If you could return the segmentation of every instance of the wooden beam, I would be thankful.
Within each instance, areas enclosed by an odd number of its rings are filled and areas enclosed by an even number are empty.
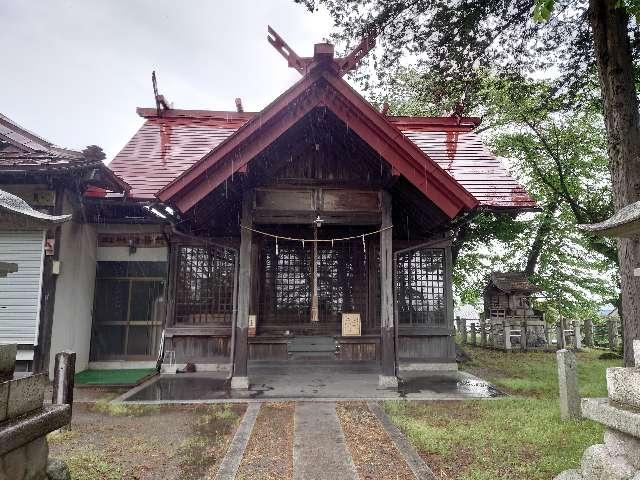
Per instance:
[[[232,389],[248,389],[249,385],[247,371],[248,349],[248,320],[250,304],[251,290],[252,238],[252,232],[245,228],[241,228],[241,238],[239,260],[239,272],[237,302],[237,312],[235,330],[235,340],[233,373],[231,384]],[[252,228],[253,224],[253,191],[243,192],[241,225]]]
[[[380,286],[381,308],[381,351],[382,371],[379,382],[380,386],[392,387],[397,385],[395,358],[395,338],[393,289],[392,274],[393,276],[392,229],[380,232]],[[392,201],[391,194],[383,190],[381,194],[382,215],[381,228],[392,226]]]

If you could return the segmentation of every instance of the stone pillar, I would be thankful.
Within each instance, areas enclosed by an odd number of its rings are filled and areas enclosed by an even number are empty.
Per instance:
[[[579,321],[575,320],[573,324],[574,334],[574,345],[576,350],[581,350],[582,348],[582,334]]]
[[[577,379],[576,358],[574,353],[566,349],[560,349],[557,353],[560,405],[561,418],[564,420],[573,419],[577,419],[581,417],[580,400]]]
[[[528,338],[527,337],[527,325],[526,321],[523,320],[521,323],[521,340],[520,338],[521,344],[521,348],[523,351],[527,351],[528,347],[527,342]]]
[[[594,346],[593,331],[593,322],[590,318],[584,319],[583,330],[584,344],[588,347],[592,348]]]
[[[12,379],[14,373],[17,350],[17,346],[14,344],[8,344],[6,345],[0,345],[0,382],[4,382]]]
[[[475,323],[471,323],[470,329],[471,337],[470,335],[471,345],[476,346],[477,342],[477,332],[476,325]]]
[[[584,417],[605,425],[604,443],[590,446],[585,451],[582,458],[580,470],[568,470],[557,476],[555,480],[602,480],[606,479],[635,480],[640,479],[640,368],[607,368],[607,380],[608,398],[586,398],[582,400],[582,412]],[[640,348],[640,341],[636,341],[634,348],[634,356],[638,359]]]
[[[482,347],[486,347],[487,345],[486,321],[486,319],[484,318],[484,314],[481,314],[480,319],[480,344]]]
[[[618,345],[618,340],[617,321],[614,319],[607,319],[608,334],[609,344],[609,349],[616,352]]]
[[[461,319],[460,326],[461,324],[461,330],[460,330],[462,345],[467,344],[468,338],[467,339],[467,334],[466,319]]]
[[[558,322],[557,329],[557,349],[562,349],[566,348],[565,327],[564,321],[561,317]]]

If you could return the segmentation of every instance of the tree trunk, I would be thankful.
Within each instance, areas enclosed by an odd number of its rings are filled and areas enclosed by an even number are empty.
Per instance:
[[[559,205],[557,200],[555,200],[546,207],[536,233],[535,237],[528,255],[525,270],[525,274],[528,276],[534,275],[539,258],[545,244],[546,239],[551,230],[553,219]]]
[[[589,18],[593,34],[599,77],[601,86],[615,208],[617,210],[633,202],[640,200],[640,140],[638,102],[633,75],[633,65],[628,30],[629,16],[618,0],[590,0]],[[624,357],[626,366],[633,365],[632,340],[640,338],[640,278],[633,276],[633,269],[640,266],[640,241],[636,239],[618,239],[619,262],[621,279],[622,315],[624,335]]]

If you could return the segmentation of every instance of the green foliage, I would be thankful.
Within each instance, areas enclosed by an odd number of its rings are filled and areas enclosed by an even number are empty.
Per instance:
[[[158,405],[130,404],[118,402],[119,403],[113,403],[109,400],[105,399],[101,399],[93,405],[92,409],[96,412],[111,416],[142,416],[157,413],[160,411],[160,406]]]
[[[545,292],[546,298],[538,305],[552,321],[560,315],[571,318],[593,317],[600,303],[612,301],[617,296],[616,253],[614,242],[582,234],[576,229],[577,224],[601,221],[612,213],[610,179],[602,117],[589,105],[568,109],[566,95],[559,94],[557,86],[551,81],[532,81],[515,74],[495,74],[485,70],[477,72],[477,81],[471,84],[467,82],[439,84],[433,74],[404,70],[389,89],[378,93],[374,100],[389,103],[394,114],[407,115],[437,115],[451,107],[462,92],[470,115],[481,116],[483,120],[480,130],[495,153],[506,158],[510,169],[536,200],[542,211],[518,216],[483,212],[455,231],[454,252],[456,263],[453,277],[457,296],[464,303],[477,303],[491,270],[523,270],[529,268],[534,280]]]

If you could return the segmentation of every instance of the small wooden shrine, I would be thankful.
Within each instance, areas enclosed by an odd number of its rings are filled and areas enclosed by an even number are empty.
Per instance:
[[[532,295],[541,290],[531,283],[524,272],[511,272],[493,272],[484,291],[484,311],[486,326],[488,330],[488,344],[493,347],[508,350],[515,348],[528,349],[545,349],[548,344],[544,313],[532,307]]]

